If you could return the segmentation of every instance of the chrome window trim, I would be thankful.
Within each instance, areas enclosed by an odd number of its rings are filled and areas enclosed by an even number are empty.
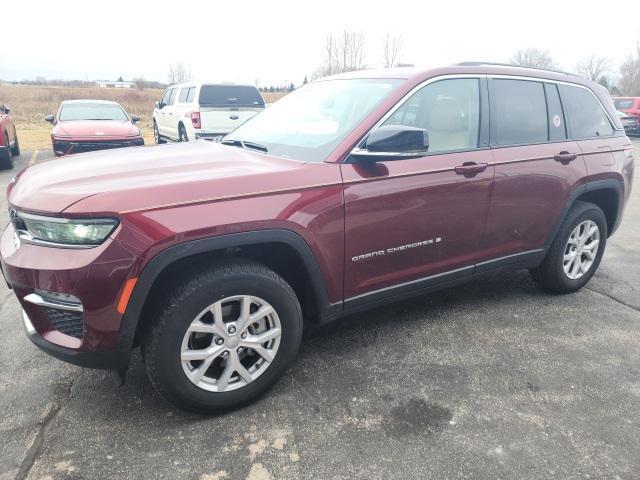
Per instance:
[[[592,89],[586,86],[576,83],[565,81],[533,76],[527,76],[504,74],[471,74],[445,74],[430,78],[422,82],[409,91],[356,142],[356,145],[348,155],[362,153],[362,142],[369,136],[371,132],[382,124],[392,115],[414,94],[422,88],[432,83],[443,80],[452,79],[507,79],[531,81],[576,87],[586,89],[596,100],[604,112],[615,132],[624,132],[624,128],[620,129],[616,128],[616,124],[612,120],[607,110]],[[586,139],[568,138],[563,141],[577,141]],[[446,151],[433,153],[432,155],[446,154],[451,152]],[[478,145],[477,147],[468,151],[475,151],[483,148]],[[613,137],[614,135],[604,137],[592,137],[600,139]],[[489,108],[491,110],[491,100],[488,98]],[[550,141],[538,143],[545,144]],[[560,92],[559,93],[562,102],[562,96]],[[492,144],[489,148],[495,148]],[[526,144],[520,146],[531,145]]]
[[[543,83],[549,83],[559,85],[563,85],[585,89],[594,97],[610,122],[614,131],[619,131],[620,129],[616,128],[615,123],[598,97],[591,88],[581,84],[558,80],[539,78],[541,77],[532,77],[511,75],[489,74],[485,78],[492,79],[506,79],[530,81],[535,81]],[[562,103],[562,93],[559,91],[560,98]],[[566,139],[569,140],[581,140],[576,138]],[[593,137],[596,138],[607,138],[605,137]]]
[[[377,122],[357,141],[356,146],[349,154],[350,155],[355,152],[357,156],[359,150],[362,155],[362,142],[369,136],[371,132],[377,128],[398,110],[411,96],[424,87],[432,83],[443,80],[454,79],[476,79],[481,80],[487,78],[487,74],[446,74],[427,79],[416,86],[406,94]],[[432,155],[450,153],[445,151],[443,152],[437,152]],[[472,151],[480,148],[478,145]],[[480,129],[480,124],[478,128]]]

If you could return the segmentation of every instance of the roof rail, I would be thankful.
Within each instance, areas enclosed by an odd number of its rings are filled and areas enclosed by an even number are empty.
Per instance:
[[[569,75],[576,75],[576,74],[569,72],[547,68],[519,65],[505,63],[493,62],[464,61],[466,62],[455,63],[454,66],[500,66],[509,67],[524,68],[543,71],[562,74]]]

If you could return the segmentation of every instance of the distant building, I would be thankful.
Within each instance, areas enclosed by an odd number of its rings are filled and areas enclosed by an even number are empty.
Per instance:
[[[100,80],[96,82],[99,87],[106,88],[135,88],[135,83],[126,81],[112,81]]]

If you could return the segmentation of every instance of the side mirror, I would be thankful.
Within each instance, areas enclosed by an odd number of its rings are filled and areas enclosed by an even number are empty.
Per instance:
[[[164,103],[162,101],[159,101],[155,102],[155,108],[158,109],[162,109],[164,107]]]
[[[364,148],[355,148],[351,153],[356,159],[366,162],[374,162],[385,160],[396,160],[420,157],[426,155],[429,147],[428,132],[424,129],[401,125],[385,125],[377,128],[371,132],[367,140]]]
[[[2,109],[6,115],[10,114],[10,109],[7,105],[3,105],[2,108]]]
[[[44,117],[44,120],[52,124],[55,124],[55,116],[50,114]]]
[[[131,122],[134,124],[140,121],[140,117],[135,115],[132,115],[131,118]]]

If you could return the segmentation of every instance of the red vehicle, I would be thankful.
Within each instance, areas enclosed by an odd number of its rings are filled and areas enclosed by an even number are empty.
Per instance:
[[[20,155],[20,149],[16,129],[10,114],[10,109],[8,106],[0,104],[0,169],[9,169],[13,168],[13,159],[12,157]]]
[[[635,117],[640,118],[640,97],[613,97],[614,104],[616,109],[629,115]]]
[[[129,116],[119,104],[111,101],[93,100],[70,100],[62,103],[56,116],[50,115],[45,116],[45,120],[54,125],[51,135],[53,150],[56,156],[100,150],[145,145],[139,128],[135,124],[141,119],[136,116]]]
[[[608,238],[619,226],[630,191],[634,168],[632,148],[605,89],[582,78],[548,71],[478,64],[468,64],[424,71],[397,69],[348,73],[308,84],[260,113],[217,143],[203,141],[74,157],[30,166],[7,189],[12,218],[0,240],[1,269],[23,308],[23,321],[30,340],[51,355],[82,366],[127,370],[132,347],[141,346],[150,380],[165,397],[182,407],[203,412],[241,406],[263,392],[281,376],[298,352],[304,321],[319,325],[357,311],[464,282],[498,269],[529,269],[534,279],[546,288],[564,294],[581,288],[597,270]]]

